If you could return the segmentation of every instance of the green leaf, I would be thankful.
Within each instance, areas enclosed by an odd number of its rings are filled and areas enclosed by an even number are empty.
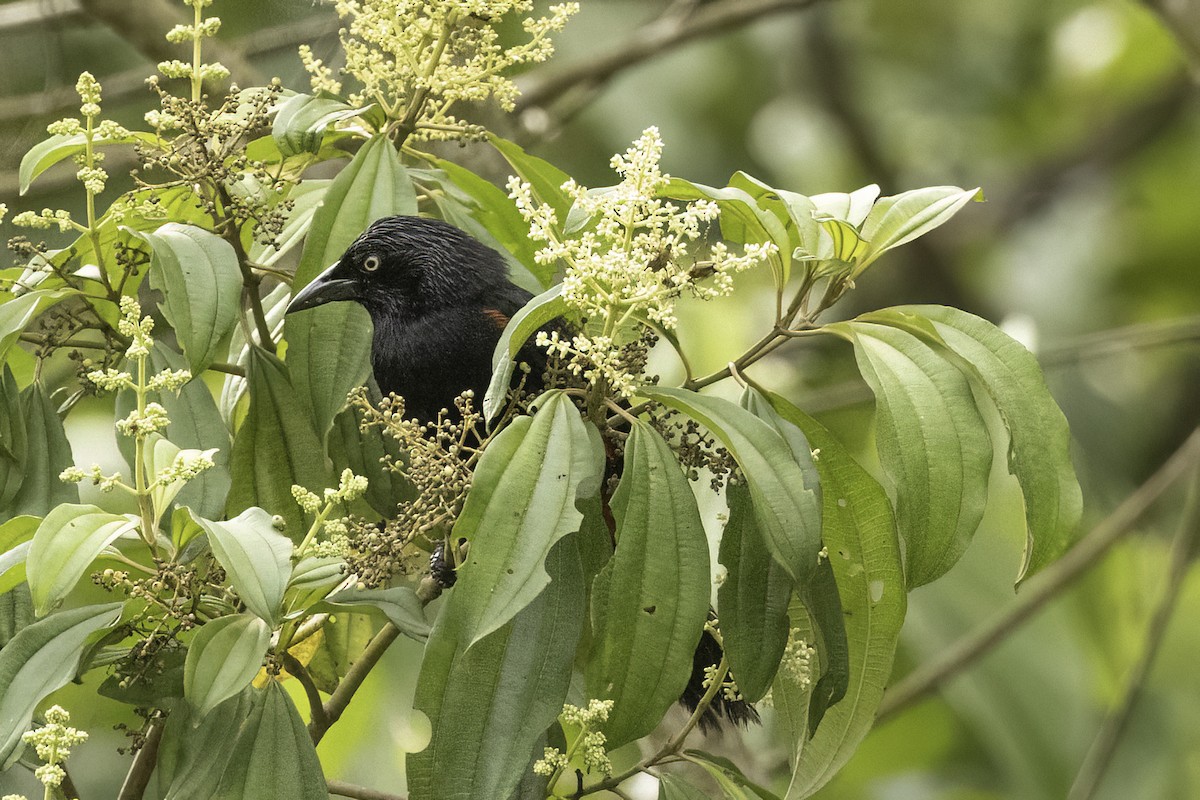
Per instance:
[[[730,187],[719,189],[691,182],[678,178],[671,178],[659,194],[668,198],[687,201],[704,199],[715,200],[720,210],[719,220],[723,239],[738,243],[775,243],[779,249],[769,259],[778,281],[786,283],[791,265],[792,249],[789,245],[791,239],[783,222],[770,210],[760,207],[755,197],[740,188]]]
[[[483,403],[483,413],[486,420],[493,420],[503,409],[516,367],[516,360],[522,348],[538,329],[566,313],[567,305],[561,294],[563,285],[557,284],[529,301],[511,317],[500,337],[493,354],[493,373]]]
[[[831,331],[852,340],[860,371],[876,397],[877,447],[885,471],[893,484],[899,530],[905,542],[906,575],[909,588],[925,584],[944,574],[961,557],[981,521],[986,504],[992,449],[987,429],[965,377],[946,358],[907,331],[868,322],[852,321],[828,326]]]
[[[7,592],[26,580],[25,571],[25,564],[31,540],[41,521],[41,517],[31,516],[16,516],[0,525],[0,593]]]
[[[426,714],[432,723],[432,740],[424,751],[408,756],[407,771],[410,800],[471,800],[508,797],[527,770],[546,729],[554,723],[563,706],[570,681],[572,663],[583,625],[585,598],[578,552],[572,535],[556,544],[545,563],[552,580],[545,590],[507,624],[473,645],[457,634],[461,629],[451,604],[444,605],[427,643],[416,690],[415,707]]]
[[[978,188],[965,190],[951,186],[940,186],[919,189],[880,199],[871,210],[862,226],[863,237],[870,242],[869,249],[857,265],[851,277],[857,276],[884,252],[911,241],[944,224],[970,201],[983,201],[982,191]]]
[[[819,454],[816,464],[823,488],[823,535],[841,598],[849,649],[849,684],[843,701],[829,709],[811,739],[806,735],[793,739],[794,769],[787,797],[807,797],[830,780],[849,760],[872,727],[890,675],[907,601],[899,544],[890,502],[882,487],[854,460],[844,446],[823,427],[780,396],[770,395],[770,402],[783,418],[802,429]],[[784,674],[777,679],[773,696],[804,691]]]
[[[273,625],[277,622],[281,603],[292,571],[291,559],[293,542],[274,528],[271,516],[261,508],[254,507],[246,510],[232,520],[216,522],[201,518],[195,520],[206,530],[214,554],[226,570],[231,583],[246,607],[260,618]]]
[[[85,134],[81,132],[68,135],[56,134],[35,145],[23,156],[19,168],[19,194],[24,196],[33,181],[44,171],[62,160],[84,153],[86,146]],[[110,138],[96,136],[93,141],[94,146],[131,143],[138,141],[155,142],[154,134],[133,131],[129,136]]]
[[[74,678],[82,654],[92,634],[115,623],[120,615],[121,603],[76,608],[54,614],[23,629],[0,650],[0,764],[5,770],[20,757],[23,748],[21,737],[30,724],[35,708],[48,695]]]
[[[244,613],[217,618],[204,624],[189,645],[184,670],[184,697],[201,718],[218,705],[242,691],[248,686],[258,672],[270,642],[271,627],[258,616]]]
[[[332,594],[325,598],[325,604],[337,608],[372,608],[382,612],[401,632],[418,641],[424,641],[429,637],[430,626],[425,616],[424,609],[414,590],[407,586],[398,586],[387,589],[377,590],[349,589]]]
[[[382,626],[372,615],[356,613],[342,613],[329,617],[322,629],[322,640],[307,667],[317,686],[324,691],[331,693]]]
[[[693,656],[708,614],[711,581],[707,540],[693,493],[670,447],[645,421],[632,422],[625,450],[623,476],[610,504],[618,527],[615,553],[593,582],[591,596],[593,642],[586,673],[588,697],[615,701],[603,730],[611,749],[635,740],[653,730],[687,685],[693,666]]]
[[[277,358],[256,347],[251,350],[248,379],[251,401],[247,417],[235,437],[230,458],[232,486],[228,496],[227,513],[234,514],[255,505],[271,509],[285,518],[288,534],[298,541],[307,529],[303,515],[291,492],[291,485],[301,485],[319,494],[331,481],[320,441],[294,390],[286,367]]]
[[[819,498],[792,453],[788,443],[779,432],[750,412],[728,401],[680,389],[655,387],[642,390],[645,395],[696,420],[709,429],[734,458],[745,475],[750,491],[757,522],[775,559],[785,568],[795,584],[802,586],[812,582],[818,563],[818,554],[822,547]]]
[[[232,246],[222,238],[201,228],[172,222],[162,226],[152,233],[142,233],[152,250],[150,277],[152,286],[163,294],[162,312],[174,330],[193,374],[197,375],[216,359],[222,340],[237,322],[242,292],[242,277],[236,254]]]
[[[681,777],[668,773],[662,773],[659,777],[659,789],[658,800],[710,800],[710,796],[706,791],[696,788]]]
[[[247,392],[247,379],[238,375],[226,374],[217,406],[222,418],[232,428],[240,417],[237,406]],[[283,331],[286,308],[290,300],[290,286],[281,283],[262,298],[265,319],[273,337],[278,339]],[[251,359],[252,351],[259,345],[248,343],[243,326],[238,325],[232,332],[230,338],[229,361],[240,367],[247,368]]]
[[[329,96],[297,94],[280,103],[272,128],[272,136],[281,154],[285,157],[306,153],[319,153],[327,129],[337,122],[358,116],[362,110],[350,106],[344,102]]]
[[[349,244],[376,220],[386,216],[417,213],[416,193],[393,145],[386,136],[378,136],[367,142],[333,181],[313,219],[293,284],[293,291],[299,291],[321,271],[340,258]],[[321,439],[325,437],[337,412],[345,405],[347,392],[364,383],[370,371],[371,323],[366,311],[355,302],[331,303],[287,318],[285,325],[288,363],[299,402],[308,412]]]
[[[873,209],[880,194],[880,187],[875,183],[849,193],[826,193],[814,195],[809,198],[818,214],[845,221],[855,228],[861,228]]]
[[[44,289],[27,292],[0,303],[0,360],[5,358],[11,346],[18,340],[21,333],[44,311],[64,298],[80,294],[76,289]]]
[[[336,416],[329,434],[327,446],[334,466],[333,473],[339,475],[348,467],[354,474],[368,478],[367,491],[362,501],[381,517],[387,518],[395,515],[398,503],[415,497],[414,489],[403,474],[390,468],[382,459],[387,458],[390,463],[404,464],[399,446],[395,439],[382,433],[378,426],[369,426],[365,431],[361,424],[364,419],[363,410],[352,406],[345,409]]]
[[[294,567],[285,593],[285,616],[289,618],[304,611],[325,597],[331,589],[346,578],[347,566],[342,558],[334,556],[308,556],[301,559]]]
[[[4,648],[21,631],[36,621],[27,584],[22,583],[1,593],[0,594],[0,649]]]
[[[561,188],[566,183],[571,180],[570,176],[549,162],[527,153],[520,147],[514,143],[492,134],[488,134],[488,140],[505,159],[522,180],[530,184],[533,197],[541,203],[549,206],[553,209],[560,224],[565,224],[572,204],[571,200]]]
[[[292,204],[280,233],[275,238],[273,243],[266,244],[254,239],[248,247],[248,255],[255,263],[267,267],[273,266],[303,241],[313,222],[316,212],[320,208],[332,179],[306,179],[292,188],[286,197]],[[289,288],[284,284],[282,287],[285,291]]]
[[[265,798],[287,798],[291,800],[328,800],[329,794],[316,751],[306,727],[290,698],[279,682],[272,680],[256,699],[253,707],[239,734],[226,770],[212,800],[261,800]]]
[[[6,365],[0,373],[0,516],[7,516],[7,510],[12,506],[24,483],[26,463],[30,457],[29,449],[29,432],[24,418],[20,390],[11,371]]]
[[[1082,497],[1070,456],[1070,433],[1064,415],[1050,394],[1036,359],[1026,348],[987,321],[961,310],[939,306],[912,306],[895,309],[894,314],[914,315],[927,321],[920,331],[931,325],[938,343],[963,359],[968,377],[982,385],[999,411],[1009,432],[1008,471],[1016,477],[1024,495],[1028,537],[1018,583],[1060,556],[1072,542],[1082,513]]]
[[[92,563],[106,547],[119,537],[136,529],[138,524],[137,518],[107,513],[92,505],[64,504],[53,509],[40,524],[31,542],[26,564],[27,575],[36,613],[40,616],[46,615],[70,592]]]
[[[203,456],[212,458],[216,451],[215,447],[204,451],[193,449],[182,449],[158,434],[153,434],[145,439],[145,456],[148,473],[152,476],[159,475],[170,468],[179,457],[188,460]],[[150,490],[151,501],[154,512],[154,523],[156,527],[175,499],[188,483],[181,479],[176,479],[164,485],[155,481]]]
[[[552,390],[538,399],[534,417],[518,417],[492,441],[475,469],[471,488],[452,533],[471,542],[466,562],[458,569],[458,581],[448,602],[455,610],[454,618],[461,627],[457,634],[470,646],[508,622],[542,592],[550,578],[542,565],[552,547],[563,537],[578,530],[583,517],[575,503],[598,492],[604,456],[567,394]]]
[[[725,797],[734,800],[778,800],[778,798],[768,790],[752,781],[730,760],[698,750],[685,750],[684,755],[687,760],[702,767],[716,782],[723,792]]]
[[[164,800],[211,800],[214,787],[218,784],[236,745],[238,732],[252,709],[254,689],[248,688],[217,706],[201,718],[185,703],[173,704],[166,722],[159,748],[158,764],[155,775]]]
[[[443,197],[449,197],[460,207],[476,225],[469,225],[458,213],[443,214],[448,220],[476,235],[482,231],[469,229],[479,226],[487,236],[477,237],[486,240],[490,237],[502,254],[508,256],[532,275],[544,289],[549,285],[556,271],[555,264],[538,264],[534,257],[537,247],[529,237],[529,226],[504,190],[456,163],[431,156],[430,160],[438,169],[426,172],[444,191]],[[445,212],[449,204],[439,203],[439,209]]]
[[[20,490],[0,514],[0,518],[21,514],[43,515],[59,504],[79,502],[78,486],[59,480],[59,474],[74,463],[70,445],[55,406],[40,382],[35,382],[23,392],[21,397],[27,447]]]
[[[749,490],[743,485],[731,485],[727,488],[728,518],[720,543],[719,561],[726,567],[727,575],[718,592],[718,609],[724,649],[734,678],[743,697],[750,702],[758,701],[770,687],[787,642],[789,629],[787,610],[792,586],[786,571],[772,558],[761,531],[757,528]]]

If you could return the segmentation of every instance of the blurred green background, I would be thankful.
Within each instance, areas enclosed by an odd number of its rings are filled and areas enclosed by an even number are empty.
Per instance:
[[[908,301],[952,304],[992,319],[1043,356],[1050,385],[1071,423],[1086,506],[1084,530],[1093,527],[1173,453],[1200,421],[1200,114],[1197,102],[1200,2],[1109,0],[799,0],[795,1],[583,0],[583,11],[560,37],[557,57],[519,77],[527,96],[513,116],[488,115],[487,123],[592,186],[614,182],[607,160],[652,123],[662,129],[667,172],[717,186],[741,168],[774,185],[809,194],[881,183],[885,195],[924,185],[982,186],[989,202],[968,207],[950,225],[886,258],[834,312],[838,317]],[[1165,584],[1170,538],[1179,520],[1184,490],[1176,486],[1099,564],[990,654],[941,687],[940,694],[888,719],[820,798],[1064,798],[1099,727],[1144,648],[1145,630]],[[106,115],[133,127],[153,102],[142,81],[169,52],[162,22],[185,10],[164,0],[22,0],[0,4],[0,195],[12,211],[82,205],[68,164],[50,170],[25,197],[17,197],[17,165],[51,120],[76,111],[75,79],[86,68],[104,84]],[[1200,798],[1199,582],[1191,575],[1098,795],[1104,798]],[[899,677],[1016,602],[1012,587],[1024,534],[1019,497],[999,472],[989,515],[967,558],[945,578],[912,594],[895,677]],[[408,642],[395,648],[321,750],[329,776],[388,789],[406,749],[421,741],[420,723],[406,717],[419,650]],[[290,89],[307,90],[295,47],[309,42],[318,56],[337,64],[336,15],[313,0],[217,0],[224,59],[244,86],[278,74]],[[814,411],[867,455],[871,442],[869,395],[857,381],[849,348],[805,339],[753,367],[753,375]],[[771,286],[758,276],[745,276],[734,299],[685,313],[682,334],[716,368],[757,338],[770,318]],[[94,734],[70,764],[85,800],[114,796],[124,769],[113,724],[138,721],[88,688],[71,707],[77,723]],[[785,754],[768,727],[713,743],[766,782],[780,775]],[[677,47],[658,40],[717,9],[774,8],[749,24],[730,22]],[[105,421],[73,421],[71,431],[79,463],[117,459]],[[499,182],[506,174],[484,145],[448,153]],[[109,150],[110,197],[129,186],[130,158]],[[611,52],[626,52],[611,74],[558,86],[554,81],[600,66]],[[34,791],[27,775],[0,775],[0,791]],[[634,791],[654,798],[653,782]]]

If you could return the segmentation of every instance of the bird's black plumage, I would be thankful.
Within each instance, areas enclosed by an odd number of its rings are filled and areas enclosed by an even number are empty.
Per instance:
[[[508,319],[533,296],[510,281],[503,256],[457,228],[437,220],[398,215],[376,221],[350,245],[343,256],[298,293],[288,307],[288,314],[337,300],[358,301],[369,313],[373,322],[372,363],[375,379],[384,395],[393,392],[405,398],[406,413],[423,421],[436,420],[441,409],[453,410],[455,397],[470,388],[480,400],[491,378],[492,354]],[[705,692],[703,671],[721,660],[720,644],[705,630],[697,647],[692,677],[680,700],[693,711]],[[700,722],[705,729],[715,727],[721,718],[744,724],[758,717],[750,705],[718,695]],[[544,352],[528,342],[520,355],[531,367],[528,389],[538,390],[546,361]],[[434,569],[445,586],[453,583],[453,573],[444,560],[435,559]],[[619,475],[619,461],[609,468]]]

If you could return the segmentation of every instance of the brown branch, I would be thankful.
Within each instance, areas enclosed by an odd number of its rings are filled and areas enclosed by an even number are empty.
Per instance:
[[[327,788],[330,793],[337,796],[353,798],[357,800],[406,800],[405,796],[392,794],[381,791],[340,781],[327,781]]]
[[[638,30],[625,42],[584,62],[562,68],[541,79],[533,78],[522,90],[519,106],[523,109],[547,106],[574,89],[593,89],[609,80],[620,71],[663,54],[677,47],[703,37],[726,32],[772,14],[803,10],[818,4],[824,0],[728,0],[700,7],[694,14],[682,16],[670,14]]]
[[[157,763],[158,748],[162,737],[164,722],[161,718],[156,718],[149,723],[144,742],[138,751],[122,786],[117,800],[141,800]]]
[[[304,665],[288,652],[284,651],[281,655],[281,660],[288,673],[295,677],[304,689],[310,708],[310,720],[319,726],[329,727],[320,693]]]
[[[1200,478],[1200,472],[1195,472],[1185,509],[1173,542],[1164,593],[1149,622],[1141,655],[1128,676],[1118,701],[1105,720],[1085,757],[1068,795],[1068,800],[1090,800],[1095,796],[1120,740],[1126,729],[1133,710],[1141,696],[1175,609],[1200,536],[1200,520],[1197,516],[1197,497],[1200,487],[1195,478]]]
[[[320,719],[315,715],[308,727],[314,744],[319,743],[330,727],[337,722],[370,672],[382,657],[388,648],[400,634],[400,630],[389,622],[371,640],[323,706],[324,718]]]
[[[1011,607],[982,628],[964,637],[933,660],[922,665],[887,690],[877,716],[881,722],[924,698],[986,654],[1032,617],[1091,567],[1118,541],[1129,532],[1137,521],[1165,491],[1184,475],[1200,459],[1200,428],[1197,428],[1162,466],[1107,517],[1058,560],[1032,579]]]

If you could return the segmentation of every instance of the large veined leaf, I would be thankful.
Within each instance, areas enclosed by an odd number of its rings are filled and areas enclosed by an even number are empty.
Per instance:
[[[817,730],[827,709],[844,696],[849,680],[849,655],[843,610],[834,572],[827,558],[820,556],[812,581],[795,585],[795,593],[805,607],[814,627],[813,643],[818,652],[820,672],[808,702],[809,732]],[[814,463],[811,446],[800,428],[781,417],[759,391],[751,387],[744,392],[742,405],[768,423],[782,437],[820,502],[823,495],[819,474]]]
[[[507,624],[473,645],[460,637],[451,604],[445,605],[427,644],[416,691],[415,707],[428,715],[432,724],[432,740],[424,751],[408,756],[407,767],[410,800],[470,800],[508,797],[528,769],[539,743],[562,709],[570,681],[571,667],[583,624],[585,596],[575,537],[570,535],[556,545],[545,562],[552,581],[540,595]]]
[[[471,543],[466,562],[459,568],[457,583],[448,604],[453,607],[460,635],[469,646],[505,624],[542,592],[551,579],[542,564],[553,546],[563,537],[578,530],[583,517],[575,503],[598,492],[603,465],[603,453],[568,396],[555,390],[540,397],[534,417],[519,417],[494,439],[475,468],[470,492],[453,530],[453,536],[467,538]]]
[[[387,458],[394,464],[403,463],[403,456],[395,439],[385,434],[375,425],[364,430],[361,424],[364,418],[362,410],[353,406],[342,410],[335,418],[328,436],[327,448],[333,463],[333,474],[339,474],[348,467],[356,475],[368,478],[367,490],[360,503],[370,507],[373,512],[385,518],[395,515],[398,502],[414,499],[415,491],[404,475],[392,469],[381,460]]]
[[[325,598],[324,603],[335,608],[372,608],[382,612],[401,632],[419,641],[427,640],[430,630],[430,625],[426,619],[423,607],[414,590],[408,586],[397,586],[386,589],[372,590],[349,589],[332,594]]]
[[[230,459],[230,467],[233,483],[228,496],[227,513],[234,514],[254,506],[267,507],[284,518],[289,536],[298,542],[306,530],[304,518],[291,493],[291,485],[301,485],[319,493],[330,483],[330,477],[320,442],[309,418],[298,400],[286,367],[275,357],[258,348],[252,348],[248,378],[251,400],[248,415],[235,437]]]
[[[59,480],[58,476],[63,470],[74,463],[70,445],[55,407],[40,382],[35,382],[22,393],[21,404],[25,424],[26,456],[22,470],[23,478],[19,490],[11,502],[0,508],[0,520],[12,515],[27,514],[43,515],[61,503],[79,502],[78,486]]]
[[[883,489],[826,429],[779,396],[771,395],[770,402],[784,419],[802,429],[819,454],[816,463],[823,489],[823,534],[844,610],[849,653],[849,683],[844,699],[828,710],[815,733],[793,737],[793,773],[787,798],[807,797],[826,783],[848,761],[872,727],[890,674],[908,599],[892,508]],[[804,691],[786,674],[776,680],[774,696]]]
[[[217,235],[197,227],[171,222],[150,233],[142,234],[152,249],[150,276],[152,286],[163,293],[164,301],[160,307],[176,334],[193,374],[197,375],[216,359],[221,342],[237,321],[242,288],[241,272],[233,246]]]
[[[236,743],[238,730],[250,713],[254,689],[248,688],[221,704],[199,719],[185,702],[175,705],[167,719],[160,744],[157,768],[154,776],[164,800],[210,800],[214,788],[219,782]]]
[[[261,508],[254,507],[246,510],[233,519],[221,522],[214,522],[201,518],[196,520],[206,531],[214,554],[226,570],[232,585],[247,608],[263,620],[273,624],[278,618],[280,607],[291,573],[292,540],[275,530],[271,516]]]
[[[512,316],[501,335],[493,354],[493,373],[483,401],[483,411],[485,420],[493,420],[503,409],[516,367],[516,360],[522,348],[538,329],[560,316],[568,309],[562,295],[562,284],[557,284],[528,302]]]
[[[24,195],[33,181],[44,171],[60,161],[85,152],[86,146],[85,134],[81,132],[73,134],[55,134],[30,148],[21,161],[18,174],[19,180],[19,194]],[[93,141],[93,146],[131,143],[141,140],[152,144],[156,137],[153,133],[131,132],[127,136],[112,138],[96,136]]]
[[[31,722],[34,710],[43,698],[64,685],[74,677],[82,653],[92,634],[115,623],[120,615],[121,603],[81,607],[57,613],[26,627],[14,636],[0,652],[0,764],[5,769],[18,759],[23,748],[21,737]]]
[[[311,282],[318,273],[339,259],[348,245],[374,221],[387,216],[417,213],[417,202],[412,183],[388,137],[378,136],[366,143],[330,185],[312,221],[293,285],[294,292]],[[336,413],[345,405],[347,392],[365,381],[370,371],[371,324],[366,311],[356,303],[341,302],[327,304],[287,318],[284,331],[288,344],[287,357],[299,402],[308,411],[321,438],[325,437]]]
[[[747,479],[756,517],[773,555],[797,585],[808,584],[815,573],[821,548],[819,499],[780,433],[750,412],[729,401],[680,389],[666,388],[648,388],[642,391],[646,396],[683,413],[707,427],[735,459]]]
[[[1037,360],[1025,347],[985,320],[961,310],[940,306],[909,306],[869,315],[870,320],[901,325],[919,335],[932,333],[931,342],[951,350],[965,362],[967,376],[980,383],[993,400],[1009,432],[1008,471],[1016,477],[1024,495],[1028,537],[1018,583],[1061,555],[1070,546],[1082,512],[1082,496],[1070,457],[1070,435],[1065,416],[1050,395]]]
[[[253,238],[248,247],[248,256],[257,264],[267,267],[271,267],[300,244],[311,227],[316,211],[320,208],[332,179],[307,179],[292,187],[287,196],[292,205],[280,232],[271,243],[264,243]]]
[[[728,517],[720,543],[719,560],[727,569],[726,579],[718,589],[718,610],[724,649],[734,678],[742,695],[751,703],[760,699],[770,687],[787,642],[789,629],[787,612],[792,586],[786,571],[774,560],[756,524],[749,490],[742,484],[727,487]]]
[[[708,547],[696,501],[687,480],[668,444],[645,422],[634,421],[626,444],[623,476],[610,504],[617,524],[617,544],[611,558],[595,579],[591,590],[592,650],[586,671],[588,695],[592,698],[615,701],[603,728],[610,747],[618,747],[652,731],[681,694],[691,676],[693,656],[707,617],[711,584]]]
[[[0,525],[0,593],[8,592],[19,584],[25,582],[25,563],[32,538],[41,522],[41,517],[23,515],[12,518]]]
[[[40,524],[32,540],[26,562],[27,576],[36,612],[40,616],[47,614],[72,590],[88,568],[106,547],[119,537],[134,530],[139,525],[136,517],[106,513],[94,505],[63,504],[53,509]]]
[[[243,691],[258,673],[270,641],[271,629],[259,616],[244,613],[217,618],[203,625],[189,646],[184,671],[184,696],[199,717],[203,717],[221,703]]]
[[[36,621],[27,584],[22,583],[0,593],[0,650],[4,647],[21,631]]]
[[[327,129],[337,122],[357,116],[363,111],[333,97],[317,95],[295,94],[280,104],[273,123],[272,136],[281,154],[288,157],[302,153],[317,153],[320,149]]]
[[[254,705],[238,736],[226,769],[212,800],[260,800],[264,798],[288,798],[292,800],[326,800],[329,796],[319,760],[307,728],[287,693],[278,681],[271,680],[261,694],[255,698]]]
[[[277,340],[282,335],[286,310],[291,297],[290,286],[281,284],[263,296],[261,300],[267,325],[273,338]],[[226,374],[219,399],[218,406],[222,418],[232,428],[238,418],[238,405],[247,392],[247,378],[238,375]],[[236,326],[232,332],[230,339],[229,361],[240,367],[247,368],[256,345],[247,340],[243,326]]]
[[[15,377],[6,364],[0,372],[0,510],[9,509],[20,490],[25,478],[25,469],[29,454],[28,430],[22,411],[21,395]]]
[[[752,781],[732,762],[725,758],[697,750],[686,750],[683,754],[686,760],[703,768],[713,779],[723,792],[722,796],[731,800],[778,800],[778,798],[768,790]]]
[[[883,468],[893,483],[898,526],[905,543],[906,578],[910,588],[925,584],[944,574],[961,557],[980,523],[986,503],[993,446],[967,379],[948,359],[907,331],[868,322],[852,321],[828,327],[853,342],[860,371],[876,397],[877,445]]]

